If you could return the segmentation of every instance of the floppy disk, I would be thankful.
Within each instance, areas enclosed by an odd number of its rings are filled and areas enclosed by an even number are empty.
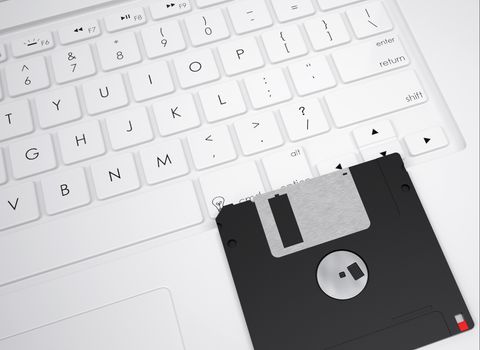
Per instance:
[[[225,206],[216,219],[221,237],[253,344],[256,350],[311,349],[400,350],[413,349],[471,329],[473,322],[407,172],[399,155],[395,154],[254,197],[251,201]]]

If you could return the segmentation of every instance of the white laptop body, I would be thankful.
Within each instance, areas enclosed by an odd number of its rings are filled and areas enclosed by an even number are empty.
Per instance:
[[[218,207],[228,202],[246,200],[257,193],[332,171],[339,164],[346,166],[377,157],[382,152],[401,152],[471,313],[478,322],[478,111],[478,2],[392,0],[374,1],[318,0],[212,1],[113,1],[0,0],[0,350],[46,349],[206,349],[253,349],[213,218]],[[478,329],[427,347],[433,350],[478,349]],[[381,68],[372,66],[369,45],[393,45],[392,56],[407,56],[406,62],[392,60]],[[377,141],[364,132],[377,127],[385,137]],[[322,82],[313,82],[306,67],[313,65]],[[407,91],[412,87],[409,103],[393,98]],[[258,55],[240,57],[253,46],[259,48]],[[69,103],[65,113],[55,117],[60,103]],[[363,24],[363,16],[371,16],[372,28]],[[419,143],[425,136],[432,139],[433,146]],[[352,104],[358,112],[353,118],[349,109]]]

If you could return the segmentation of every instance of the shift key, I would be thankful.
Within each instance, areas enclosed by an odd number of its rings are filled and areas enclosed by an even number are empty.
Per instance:
[[[357,83],[346,88],[335,91],[325,96],[325,100],[327,104],[331,115],[337,127],[343,127],[376,117],[417,105],[426,102],[428,98],[415,72],[409,70],[361,83]]]

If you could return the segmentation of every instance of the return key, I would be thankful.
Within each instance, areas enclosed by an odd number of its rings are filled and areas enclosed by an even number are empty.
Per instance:
[[[396,36],[388,36],[381,40],[378,39],[339,50],[332,55],[334,61],[338,69],[340,76],[345,83],[357,80],[394,69],[408,65],[410,61],[398,37]]]

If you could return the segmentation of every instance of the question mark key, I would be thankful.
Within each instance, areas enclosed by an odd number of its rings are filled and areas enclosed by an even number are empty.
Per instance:
[[[281,108],[280,112],[290,140],[295,141],[323,133],[331,129],[327,120],[320,102],[317,98],[312,98],[303,100],[300,105],[298,102],[286,105]]]

